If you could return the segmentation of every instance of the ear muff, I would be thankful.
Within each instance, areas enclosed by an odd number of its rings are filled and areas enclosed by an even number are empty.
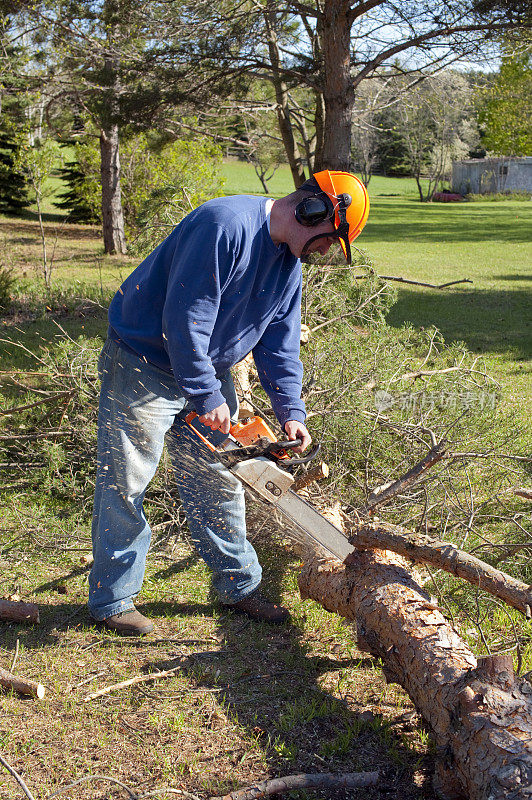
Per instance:
[[[317,186],[314,195],[306,198],[297,205],[295,211],[296,220],[305,227],[314,227],[328,220],[335,222],[335,215],[338,215],[339,221],[335,231],[329,235],[339,240],[347,262],[351,264],[351,255],[349,239],[349,226],[346,216],[346,212],[353,199],[348,193],[341,193],[334,198],[336,202],[334,206],[330,197]],[[323,238],[323,233],[310,238],[306,243],[303,249],[302,256],[304,261],[307,254],[308,247],[316,240]]]
[[[334,207],[329,197],[319,189],[317,193],[306,198],[299,202],[295,209],[295,216],[298,223],[306,227],[314,227],[329,219],[334,219]]]

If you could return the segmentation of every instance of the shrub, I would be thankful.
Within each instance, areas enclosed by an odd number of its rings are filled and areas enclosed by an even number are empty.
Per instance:
[[[12,270],[0,264],[0,310],[8,309],[12,301],[12,292],[15,282],[15,278]]]
[[[0,213],[19,215],[23,209],[30,205],[27,178],[24,172],[17,164],[17,160],[20,144],[14,132],[13,125],[3,120],[0,123]]]
[[[155,213],[155,224],[165,226],[155,245],[163,238],[168,226],[173,227],[191,208],[221,192],[221,152],[217,146],[206,140],[186,141],[179,140],[173,141],[162,140],[154,132],[137,134],[124,140],[120,146],[122,202],[126,227],[131,238],[137,237]],[[61,175],[69,188],[55,205],[72,211],[71,220],[95,223],[101,222],[101,191],[99,146],[95,137],[74,144],[75,159],[67,164]],[[153,232],[143,240],[151,242],[157,239]]]
[[[514,191],[477,194],[473,193],[466,194],[466,200],[471,202],[488,201],[495,202],[513,200],[524,201],[528,201],[532,200],[532,196],[530,192],[522,190],[523,191]]]

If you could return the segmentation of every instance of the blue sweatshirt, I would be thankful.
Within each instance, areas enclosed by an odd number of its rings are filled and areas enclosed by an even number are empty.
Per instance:
[[[218,377],[252,351],[262,385],[269,396],[275,413],[282,427],[289,419],[305,421],[305,407],[301,399],[302,365],[299,359],[301,288],[301,264],[285,244],[275,245],[269,232],[265,197],[235,196],[211,200],[190,213],[124,282],[111,302],[109,312],[110,334],[118,342],[160,368],[173,374],[184,395],[192,401],[200,416],[225,402]]]

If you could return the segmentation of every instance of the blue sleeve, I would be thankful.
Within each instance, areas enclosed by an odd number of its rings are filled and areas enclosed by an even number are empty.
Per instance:
[[[301,398],[303,367],[299,357],[301,329],[301,284],[300,281],[293,293],[283,302],[253,351],[253,356],[257,367],[259,378],[272,403],[272,407],[282,428],[289,419],[304,422],[306,416],[305,405]]]
[[[162,317],[162,334],[176,381],[187,397],[191,399],[199,415],[205,414],[225,402],[208,352],[210,340],[220,304],[221,290],[234,263],[233,249],[225,230],[211,223],[196,225],[180,237],[170,270],[166,297]]]

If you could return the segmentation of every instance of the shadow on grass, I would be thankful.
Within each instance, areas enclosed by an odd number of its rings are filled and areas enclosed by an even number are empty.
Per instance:
[[[495,275],[490,275],[490,280],[513,281],[519,282],[524,281],[532,281],[532,274],[518,274],[512,275],[499,274]]]
[[[266,757],[271,775],[279,776],[302,772],[345,772],[381,770],[381,780],[376,788],[364,790],[367,800],[381,797],[387,786],[397,800],[433,797],[429,787],[421,787],[414,782],[413,775],[420,766],[419,754],[406,746],[400,728],[394,730],[395,721],[370,712],[364,698],[349,693],[339,698],[319,684],[329,675],[334,676],[330,686],[338,685],[345,671],[379,670],[373,658],[349,652],[336,655],[334,647],[328,652],[331,628],[337,628],[336,616],[324,612],[315,637],[323,636],[323,652],[314,653],[305,638],[304,625],[305,608],[294,613],[292,622],[281,626],[255,622],[221,606],[211,591],[210,603],[147,603],[142,606],[144,613],[186,616],[217,615],[217,638],[221,643],[220,650],[192,656],[185,667],[199,686],[216,687],[218,700],[227,715],[242,729],[244,738],[253,741]],[[263,585],[265,594],[273,601],[280,602],[286,574],[294,570],[293,555],[278,543],[262,539],[254,542],[264,569]],[[216,794],[235,789],[232,777],[228,775],[209,786],[197,787]],[[175,667],[175,661],[166,659],[155,664],[160,670]],[[330,797],[353,797],[353,792],[338,792]],[[392,717],[397,707],[388,709]],[[431,769],[427,757],[424,767]]]
[[[388,314],[387,321],[392,327],[400,327],[407,321],[418,327],[436,326],[448,341],[463,341],[471,351],[481,353],[498,353],[511,352],[515,358],[525,360],[532,357],[532,318],[530,313],[531,293],[526,290],[476,290],[472,289],[447,291],[423,290],[399,289],[398,300]]]
[[[76,240],[101,240],[101,234],[97,227],[65,222],[64,215],[53,214],[43,214],[43,221],[46,226],[46,235],[57,234],[59,239]],[[38,220],[37,214],[27,211],[20,218],[8,217],[0,217],[0,231],[13,234],[28,234],[29,239],[12,240],[21,244],[31,244],[41,237],[37,226]]]

